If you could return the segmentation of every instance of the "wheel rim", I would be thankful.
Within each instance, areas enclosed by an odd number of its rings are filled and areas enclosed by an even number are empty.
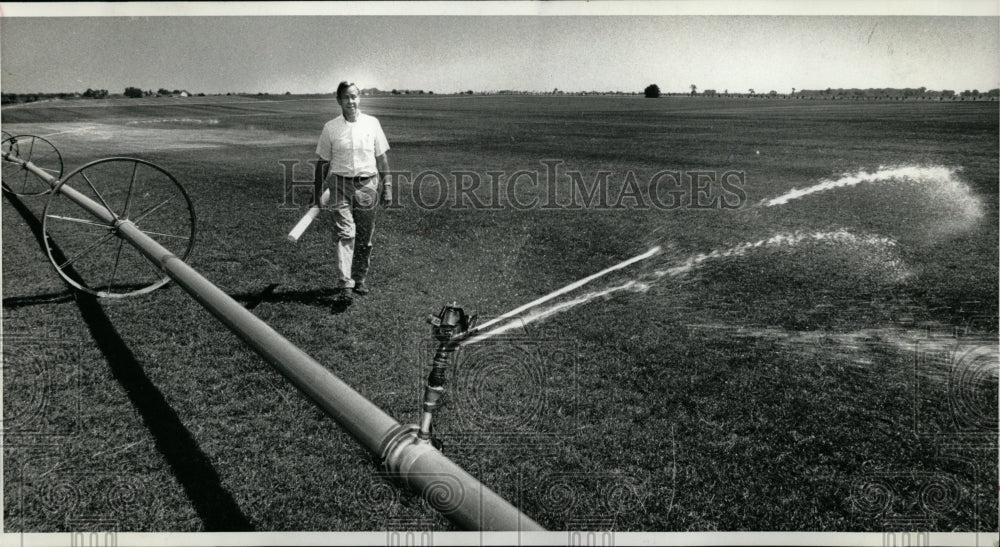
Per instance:
[[[170,278],[158,269],[135,248],[119,236],[117,227],[120,223],[128,221],[182,260],[186,260],[193,247],[196,234],[196,218],[192,202],[184,187],[164,169],[148,161],[132,158],[108,158],[89,163],[75,170],[57,184],[44,209],[42,223],[46,252],[57,273],[68,283],[79,290],[104,298],[116,298],[147,293],[168,283]],[[102,206],[116,219],[114,223],[92,217],[61,192],[65,184]]]

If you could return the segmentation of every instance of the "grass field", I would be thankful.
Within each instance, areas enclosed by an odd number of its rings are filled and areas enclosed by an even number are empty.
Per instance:
[[[745,200],[738,208],[420,208],[410,182],[398,182],[399,207],[378,214],[370,293],[343,313],[332,313],[332,222],[323,215],[296,246],[284,236],[306,208],[285,203],[282,161],[301,160],[295,176],[306,180],[320,128],[338,109],[330,97],[215,98],[51,102],[3,109],[4,131],[45,136],[61,150],[68,170],[104,156],[133,155],[159,164],[186,186],[197,211],[199,232],[189,264],[399,421],[415,423],[434,346],[425,317],[453,300],[488,319],[658,245],[663,252],[558,299],[565,310],[461,351],[449,384],[449,402],[435,419],[447,455],[549,529],[612,528],[623,531],[758,530],[882,531],[892,529],[997,531],[998,103],[865,102],[609,97],[458,97],[365,99],[361,108],[379,118],[392,145],[392,167],[411,172],[539,173],[549,159],[589,181],[607,170],[612,203],[631,172],[644,193],[653,174],[663,170],[743,172]],[[105,529],[140,531],[453,529],[450,523],[413,496],[387,484],[365,451],[182,291],[173,285],[138,298],[100,301],[71,292],[46,260],[39,221],[46,197],[3,199],[4,457],[5,532]],[[920,174],[836,187],[771,206],[761,203],[793,190],[895,167]],[[566,175],[515,187],[522,202],[573,188]],[[508,178],[476,193],[508,195]]]

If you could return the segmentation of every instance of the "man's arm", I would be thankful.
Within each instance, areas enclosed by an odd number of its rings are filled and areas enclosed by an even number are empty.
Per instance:
[[[392,182],[390,176],[390,168],[386,152],[376,157],[376,161],[381,187],[381,199],[383,206],[387,206],[392,200]]]
[[[314,174],[314,200],[313,205],[317,206],[321,206],[322,187],[329,167],[329,162],[318,157],[316,163]]]

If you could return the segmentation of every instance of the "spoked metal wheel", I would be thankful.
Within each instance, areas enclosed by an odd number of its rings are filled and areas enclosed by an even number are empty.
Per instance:
[[[5,155],[9,152],[18,161],[2,160],[2,190],[15,195],[24,196],[42,195],[50,192],[52,188],[49,184],[25,169],[22,162],[30,162],[56,179],[61,178],[63,173],[63,161],[60,153],[49,141],[41,137],[26,135],[12,136],[4,131],[2,146],[2,151]]]
[[[61,277],[78,289],[100,297],[124,297],[149,292],[167,283],[170,279],[119,234],[118,226],[129,221],[145,234],[182,260],[187,258],[193,246],[196,232],[196,216],[189,196],[181,184],[165,170],[147,161],[131,158],[107,158],[90,163],[75,170],[59,183],[45,206],[42,224],[46,249],[50,260]],[[100,206],[112,220],[99,218],[87,212],[65,194],[64,187],[71,188]]]

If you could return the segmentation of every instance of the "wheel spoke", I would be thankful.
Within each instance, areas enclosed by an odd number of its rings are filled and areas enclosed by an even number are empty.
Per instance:
[[[118,218],[114,211],[98,191],[95,186],[83,171],[79,172],[97,196],[108,211],[116,218]]]
[[[89,220],[63,216],[50,214],[46,217],[72,222],[75,222],[89,225],[101,227],[107,229],[112,229],[112,226],[95,222]]]
[[[120,239],[118,247],[116,254],[115,261],[113,269],[112,274],[108,283],[107,290],[106,292],[110,293],[116,275],[119,262],[121,256],[122,248],[124,244],[124,239]]]
[[[30,144],[28,153],[26,158],[24,158],[26,162],[27,161],[30,162],[31,160],[34,144],[36,139],[32,138]]]
[[[24,193],[28,184],[29,176],[29,172],[26,168],[22,168],[23,171],[21,189],[21,193]]]
[[[24,177],[22,183],[21,189],[21,193],[26,193],[29,179],[28,175],[29,173],[26,167],[24,167]],[[25,158],[26,163],[31,161],[31,159],[36,139],[32,138],[29,147],[27,158]]]
[[[101,238],[96,242],[62,264],[57,266],[60,271],[88,253],[111,238],[115,236],[114,231]]]
[[[133,169],[126,198],[124,210],[121,218],[128,219],[129,212],[134,184],[139,163],[133,163]]]
[[[31,191],[34,192],[38,192],[42,187],[49,188],[47,184],[42,180],[36,176],[32,174],[30,177],[26,177],[24,191],[27,192]],[[45,193],[43,189],[40,193]]]
[[[138,225],[138,222],[155,211],[175,198],[177,194],[174,194],[162,202],[148,209],[142,213],[132,221],[134,224]]]
[[[28,172],[26,169],[25,164],[22,162],[18,163],[18,167],[16,171],[11,173],[11,181],[4,181],[8,183],[10,189],[14,190],[17,186],[18,182],[18,179],[21,179],[26,176]],[[23,189],[24,182],[22,179],[20,183]]]
[[[164,237],[181,239],[188,240],[190,239],[190,236],[184,236],[155,232],[151,231],[141,230],[143,234],[151,235],[155,235]]]

